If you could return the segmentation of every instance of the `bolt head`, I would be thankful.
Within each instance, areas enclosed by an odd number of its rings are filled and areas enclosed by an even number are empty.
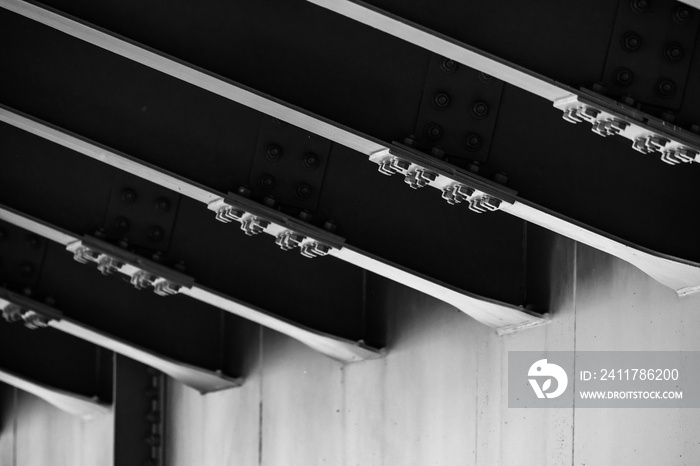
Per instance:
[[[675,93],[676,88],[674,82],[668,79],[661,79],[657,84],[657,92],[663,97],[667,98],[672,97]]]
[[[435,157],[440,159],[444,159],[445,155],[445,151],[440,147],[436,146],[431,148],[431,154]]]
[[[491,76],[483,72],[479,72],[478,75],[479,80],[483,82],[493,81],[491,80],[495,79]]]
[[[160,227],[156,226],[154,226],[149,229],[148,234],[148,239],[155,242],[161,241],[164,238],[165,234],[164,230]]]
[[[131,204],[135,203],[137,199],[137,195],[135,191],[131,189],[127,188],[122,191],[121,196],[122,201],[127,204]]]
[[[684,54],[683,48],[677,43],[673,43],[666,46],[664,54],[667,59],[671,61],[679,61],[683,58]]]
[[[312,193],[312,188],[307,184],[302,184],[297,187],[296,192],[297,197],[301,199],[306,199],[310,197]]]
[[[121,233],[125,233],[129,230],[130,226],[130,223],[128,219],[124,217],[118,217],[115,221],[114,226],[115,230]]]
[[[604,86],[600,83],[597,82],[592,85],[592,90],[598,93],[603,95],[607,94],[607,90],[605,86]]]
[[[638,51],[642,43],[641,38],[638,34],[633,32],[629,32],[622,37],[621,44],[624,49],[630,52]]]
[[[473,104],[471,111],[472,116],[476,119],[480,119],[485,118],[488,114],[489,108],[486,103],[482,101],[478,101]]]
[[[427,138],[433,140],[438,139],[442,136],[443,132],[442,128],[438,123],[431,122],[426,125],[425,130],[425,134]]]
[[[634,78],[633,74],[631,70],[627,68],[619,68],[615,73],[615,80],[617,84],[623,87],[626,87],[632,84]]]
[[[445,58],[442,62],[440,66],[442,71],[446,73],[453,73],[457,70],[458,66],[458,64],[453,60]]]
[[[324,223],[323,228],[327,231],[328,231],[332,233],[336,231],[337,229],[337,224],[334,222],[329,220],[325,222]]]
[[[689,20],[692,14],[691,10],[685,5],[681,5],[676,8],[673,14],[673,19],[675,22],[680,24],[685,23]]]
[[[646,11],[649,7],[649,4],[648,0],[630,0],[630,7],[634,12],[639,13]]]
[[[166,213],[170,210],[170,201],[166,198],[162,197],[157,199],[156,200],[154,204],[155,207],[159,212]]]
[[[273,189],[275,186],[275,178],[271,175],[262,175],[259,179],[259,184],[265,189]]]
[[[249,198],[251,195],[251,189],[245,186],[239,186],[236,193],[244,197]]]
[[[271,161],[276,161],[280,159],[282,157],[283,153],[283,149],[279,146],[275,144],[272,144],[267,147],[266,152],[266,158]]]
[[[482,147],[483,143],[482,137],[475,133],[470,133],[465,138],[465,145],[468,151],[477,151]]]
[[[433,97],[433,105],[436,109],[440,110],[444,109],[448,107],[450,103],[450,98],[448,94],[443,92],[437,92]]]
[[[504,172],[499,172],[495,174],[493,180],[497,183],[502,185],[506,185],[508,179]]]
[[[305,154],[302,161],[302,165],[307,168],[310,169],[316,168],[319,164],[320,160],[319,156],[313,153],[307,153],[309,154]]]

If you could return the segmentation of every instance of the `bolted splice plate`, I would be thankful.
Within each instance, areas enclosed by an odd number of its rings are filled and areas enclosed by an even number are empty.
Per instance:
[[[330,153],[331,142],[328,140],[271,117],[263,117],[261,123],[260,132],[253,165],[249,179],[249,185],[254,197],[270,197],[280,204],[310,211],[316,211]]]
[[[106,216],[105,229],[109,239],[120,241],[126,239],[129,245],[156,251],[167,252],[180,197],[171,191],[139,178],[125,174],[117,174],[115,178]]]
[[[439,158],[448,157],[454,164],[455,158],[486,162],[492,138],[503,87],[503,82],[473,69],[456,63],[433,53],[430,63],[415,131],[414,147]]]

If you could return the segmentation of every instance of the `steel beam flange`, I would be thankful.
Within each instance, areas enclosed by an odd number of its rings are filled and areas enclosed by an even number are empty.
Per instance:
[[[59,310],[3,288],[0,288],[0,310],[5,320],[11,322],[24,321],[26,326],[32,329],[38,328],[49,327],[89,342],[157,369],[203,394],[241,386],[243,382],[243,378],[233,378],[160,355],[149,350],[132,344],[67,318]]]
[[[700,9],[700,0],[678,0],[681,2],[691,6],[697,9]]]
[[[695,162],[700,164],[700,140],[680,128],[674,127],[660,120],[655,122],[643,117],[636,111],[611,101],[606,106],[602,98],[595,102],[577,95],[573,95],[554,102],[554,107],[562,110],[564,120],[573,124],[587,122],[592,125],[592,131],[604,137],[618,135],[626,138],[632,141],[632,148],[643,154],[659,153],[662,161],[670,165],[682,164]]]
[[[195,68],[86,23],[45,8],[19,0],[0,0],[0,7],[4,8],[97,46],[248,107],[324,137],[371,157],[390,152],[390,147],[383,142],[309,113],[241,85]],[[358,1],[338,0],[307,0],[480,71],[553,102],[579,95],[591,100],[599,99],[481,51]],[[636,266],[660,282],[684,295],[700,292],[700,265],[649,250],[596,230],[566,217],[520,199],[496,196],[506,202],[499,207],[503,211],[616,256]],[[220,194],[176,175],[91,143],[81,138],[0,105],[0,120],[120,169],[152,181],[196,200],[207,204],[220,198]],[[670,139],[684,143],[692,134],[637,111],[637,121],[645,120],[649,130],[663,135],[667,130],[675,136]],[[47,229],[57,241],[63,242],[65,235],[56,229]],[[695,151],[700,143],[686,145]],[[363,259],[353,254],[354,264]],[[613,102],[620,109],[625,108]]]
[[[162,278],[173,281],[180,286],[179,293],[284,334],[301,342],[319,352],[344,363],[349,363],[382,357],[385,351],[369,347],[362,342],[353,341],[314,330],[294,323],[258,308],[213,290],[195,284],[193,279],[94,238],[88,237],[81,239],[76,235],[14,210],[0,206],[0,219],[45,237],[65,246],[74,253],[81,247],[87,247],[88,254],[93,259],[86,259],[89,264],[103,254],[113,260],[112,265],[120,265],[115,271],[123,273],[131,278],[139,272],[150,272]],[[66,331],[80,337],[83,332],[74,327]],[[340,256],[345,248],[338,251],[332,249],[327,252]],[[298,230],[314,230],[309,227],[299,226]],[[298,223],[290,220],[288,225],[295,225]],[[81,252],[77,258],[84,258]]]
[[[555,106],[563,111],[565,120],[574,123],[584,120],[593,123],[593,131],[602,136],[618,134],[634,142],[640,137],[659,135],[669,140],[668,154],[661,158],[665,163],[674,164],[685,162],[689,157],[699,163],[700,140],[692,133],[648,114],[628,108],[618,102],[596,95],[585,89],[579,90],[492,55],[474,47],[451,38],[359,0],[306,0],[312,3],[382,31],[425,49],[482,72],[553,102]],[[583,105],[601,112],[591,120],[586,118],[588,110],[576,111]],[[685,0],[693,4],[697,0]],[[595,104],[583,100],[595,100]]]
[[[25,378],[0,367],[0,381],[7,384],[34,395],[42,399],[60,409],[70,414],[81,417],[86,420],[92,420],[113,413],[113,407],[95,400],[87,397],[48,386]]]
[[[359,133],[350,133],[346,131],[344,135],[352,134],[352,138],[338,138],[334,131],[324,131],[332,127],[329,122],[304,114],[316,124],[304,126],[305,119],[297,119],[280,110],[279,117],[287,116],[293,124],[313,130],[318,126],[325,128],[321,133],[368,156],[371,161],[380,160],[391,154],[441,174],[436,181],[447,180],[440,188],[442,192],[453,180],[482,191],[502,201],[500,210],[625,260],[683,296],[700,292],[700,264],[658,253],[605,233],[518,197],[515,192],[499,185],[494,186],[486,180],[436,159],[400,146],[381,144]],[[0,105],[0,120],[6,123],[70,149],[100,162],[131,173],[208,205],[223,198],[221,193],[154,166],[96,144],[78,136],[29,116]],[[0,219],[13,223],[64,245],[79,239],[65,231],[0,207]],[[343,246],[339,253],[333,255],[345,261],[364,268],[372,264],[371,270],[392,280],[401,275],[405,284],[404,275],[374,259],[368,261],[365,253],[344,254],[347,247]],[[288,220],[276,210],[266,209],[267,215],[276,222],[302,234],[316,235],[318,231],[301,222]],[[230,204],[244,207],[246,212],[256,212],[264,207],[248,199],[229,195]],[[425,285],[417,289],[441,299],[445,294],[440,286],[433,286],[421,281]],[[494,327],[500,326],[502,321],[487,319],[479,319]],[[472,314],[466,307],[454,304],[468,314]],[[249,102],[239,102],[249,106]]]

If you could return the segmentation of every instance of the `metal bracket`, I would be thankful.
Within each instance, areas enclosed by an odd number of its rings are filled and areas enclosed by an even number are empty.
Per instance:
[[[191,288],[194,283],[194,279],[188,276],[172,270],[161,265],[119,248],[98,239],[87,236],[83,240],[74,242],[67,245],[66,249],[73,253],[74,259],[82,264],[94,263],[103,275],[110,275],[117,272],[129,277],[130,281],[137,289],[152,288],[157,295],[166,296],[177,294],[183,288]]]
[[[591,124],[593,132],[603,137],[618,135],[631,140],[633,149],[644,154],[659,152],[663,162],[672,165],[694,162],[700,163],[700,140],[689,133],[660,121],[655,121],[641,117],[639,113],[620,104],[604,105],[602,97],[596,102],[574,95],[554,102],[554,107],[563,111],[563,120],[575,124],[585,121]],[[678,135],[678,138],[670,139],[669,134]],[[655,131],[655,126],[664,131]]]
[[[275,237],[275,243],[285,252],[299,247],[301,255],[308,258],[320,257],[327,255],[334,249],[339,250],[344,243],[344,239],[319,228],[298,222],[293,219],[270,208],[258,204],[250,200],[230,193],[226,198],[220,198],[208,204],[208,209],[216,212],[216,219],[223,223],[239,222],[245,234],[251,236],[264,233]]]
[[[415,130],[415,147],[441,158],[447,157],[454,163],[454,158],[474,160],[482,162],[487,161],[503,87],[503,82],[481,72],[459,65],[455,61],[433,54],[429,66]]]
[[[12,292],[4,288],[0,288],[0,311],[4,320],[11,323],[16,322],[23,321],[26,328],[35,329],[48,327],[49,322],[61,320],[62,316],[61,312],[56,310],[51,307],[26,298],[21,295]]]
[[[415,189],[430,186],[441,191],[443,199],[450,205],[455,205],[463,202],[468,204],[470,210],[476,213],[498,210],[503,202],[513,203],[515,192],[478,176],[455,170],[450,173],[446,171],[444,167],[440,167],[426,155],[397,144],[397,148],[379,151],[368,158],[379,166],[378,171],[382,174],[389,176],[396,174],[404,175],[404,180],[411,188]]]
[[[259,137],[249,181],[250,190],[255,197],[268,197],[280,204],[297,208],[301,210],[316,211],[330,155],[331,141],[274,118],[264,116],[262,120]]]

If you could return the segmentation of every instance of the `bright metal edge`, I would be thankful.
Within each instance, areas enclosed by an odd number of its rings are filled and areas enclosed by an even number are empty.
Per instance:
[[[356,21],[453,60],[486,73],[503,81],[552,101],[565,97],[572,94],[572,89],[510,63],[506,62],[479,50],[454,40],[397,16],[365,3],[357,1],[339,0],[306,0],[309,2]]]
[[[696,286],[695,286],[683,288],[676,290],[680,298],[681,297],[685,297],[700,293],[700,285]]]
[[[398,283],[426,294],[449,304],[481,323],[494,328],[508,327],[516,325],[526,325],[542,322],[542,317],[521,307],[458,290],[409,271],[395,264],[391,264],[350,247],[344,247],[339,250],[333,250],[329,253],[338,258],[354,264],[367,270],[390,279]]]
[[[324,354],[335,360],[345,363],[351,363],[383,357],[385,352],[365,345],[363,341],[357,342],[314,330],[294,323],[289,320],[276,316],[246,304],[241,303],[213,290],[200,286],[194,286],[190,289],[181,289],[180,293],[241,317],[270,329],[277,331],[297,340],[311,348]]]
[[[518,324],[510,326],[503,327],[496,329],[496,332],[499,337],[514,333],[520,332],[520,331],[550,324],[552,320],[548,313],[542,315],[541,321],[537,322],[529,322],[522,324]]]
[[[49,8],[20,0],[0,0],[1,7],[126,58],[253,109],[282,120],[363,153],[368,154],[384,147],[381,143],[356,134],[352,130],[336,124],[234,82],[183,62],[132,41]]]
[[[585,225],[581,225],[538,207],[522,202],[515,202],[513,205],[505,204],[501,206],[501,210],[512,215],[614,256],[634,266],[658,282],[672,289],[682,296],[684,289],[700,287],[700,264],[669,256],[662,255],[654,251],[642,249],[638,246],[624,243],[619,240],[614,239]]]
[[[693,7],[697,9],[700,9],[700,0],[678,0],[681,2]]]
[[[49,319],[48,326],[60,331],[155,368],[201,393],[207,393],[242,386],[243,378],[233,378],[160,355],[150,350],[138,346],[83,324],[67,317],[60,311],[52,307],[0,287],[0,304],[4,302],[13,303],[44,315]]]
[[[201,202],[207,203],[208,207],[226,198],[219,193],[196,185],[181,177],[175,177],[165,173],[161,173],[157,167],[144,165],[136,159],[132,159],[123,154],[118,153],[55,127],[51,127],[41,121],[0,106],[0,120],[92,158],[93,159],[125,171]],[[500,303],[462,291],[458,292],[433,280],[431,286],[422,286],[419,290],[429,290],[428,294],[442,300],[445,296],[462,295],[462,298],[450,299],[445,302],[458,303],[457,307],[467,314],[490,326],[511,325],[519,322],[532,320],[538,318],[515,306],[504,303]],[[381,270],[381,275],[398,282],[406,280],[396,278],[412,274],[417,280],[428,281],[417,274],[383,261],[384,265],[369,270]],[[370,257],[368,253],[353,249],[356,254],[337,256],[342,260],[362,268]],[[487,303],[492,310],[493,316],[484,315],[478,302]],[[74,243],[83,239],[76,237],[66,236],[60,244]],[[27,222],[26,216],[16,215],[14,221]],[[380,259],[372,257],[375,262]],[[0,219],[3,214],[0,209]]]
[[[586,99],[586,95],[568,86],[506,61],[417,24],[368,4],[355,0],[306,0],[309,2],[408,42],[488,74],[517,87],[554,102],[576,96]],[[698,150],[700,146],[688,140],[690,133],[686,136],[676,134],[646,125],[642,122],[634,123],[650,131],[662,134],[666,137]],[[596,102],[594,106],[608,112],[616,110]],[[700,9],[698,0],[684,0],[688,4]],[[650,120],[659,120],[649,115]],[[628,117],[624,118],[633,121]]]
[[[687,260],[659,253],[606,233],[537,205],[513,196],[514,201],[501,203],[498,210],[572,239],[617,257],[635,266],[660,283],[681,293],[679,290],[700,285],[700,264]],[[441,192],[454,184],[464,184],[470,187],[469,180],[440,174],[426,185]],[[411,163],[412,169],[423,167],[421,161],[416,159],[410,154],[395,156],[388,151],[381,151],[369,157],[371,162],[381,165],[388,158],[397,157]]]
[[[190,181],[186,182],[181,178],[163,170],[157,169],[150,165],[94,143],[62,129],[53,126],[43,121],[39,121],[13,109],[0,104],[0,121],[89,157],[98,161],[148,180],[165,188],[179,193],[204,203],[210,202],[221,196],[210,192]]]
[[[4,221],[11,224],[32,232],[57,243],[65,246],[79,239],[78,237],[64,230],[51,226],[44,222],[29,216],[23,214],[6,206],[0,205],[0,220]]]
[[[44,400],[60,409],[73,415],[79,416],[84,419],[94,419],[113,412],[112,406],[101,403],[93,399],[84,396],[50,387],[30,380],[0,368],[0,381],[8,384],[38,397]]]
[[[353,144],[349,144],[337,132],[329,129],[340,127],[331,125],[315,117],[273,101],[262,95],[253,93],[215,76],[199,71],[106,33],[91,28],[82,23],[34,5],[18,0],[0,0],[0,6],[12,11],[119,54],[123,56],[190,83],[216,93],[241,104],[286,121],[368,155],[389,151],[388,146],[377,143],[357,134],[351,133]],[[350,9],[349,13],[337,12],[362,22],[357,16],[369,12],[378,21],[390,21],[412,31],[412,26],[390,18],[359,3],[345,0],[307,0],[320,6],[335,11],[331,5]],[[450,46],[451,50],[461,49],[471,57],[480,57],[486,61],[487,65],[501,66],[494,70],[482,68],[484,71],[519,87],[518,82],[509,81],[500,75],[511,73],[514,68],[504,65],[493,58],[466,49],[464,45],[459,45],[416,28],[423,38],[435,38],[439,44]],[[229,94],[214,91],[200,82],[190,80],[180,74],[188,75],[188,70],[195,74],[211,85],[215,82],[231,91]],[[154,58],[175,65],[179,73],[147,63]],[[525,219],[534,223],[599,249],[596,244],[592,244],[558,230],[546,227],[545,222]],[[553,101],[575,96],[574,90],[570,92],[542,96]],[[537,79],[538,83],[543,83],[551,90],[560,88],[543,79],[534,78],[529,74],[519,71],[529,79]],[[235,89],[254,96],[256,105],[241,99]],[[116,51],[107,45],[113,41],[125,50]],[[659,281],[676,290],[688,287],[683,285],[668,284],[660,280]],[[644,268],[639,267],[646,273],[653,275]],[[471,66],[478,67],[472,63],[466,62]],[[625,244],[620,244],[621,248],[626,248]],[[178,190],[170,185],[169,189]],[[537,90],[530,90],[539,95]]]
[[[145,364],[160,371],[203,394],[242,386],[243,378],[233,378],[168,358],[132,344],[64,317],[60,320],[49,321],[49,326],[60,331]]]
[[[183,288],[180,294],[186,295],[205,303],[247,319],[292,337],[334,359],[346,362],[354,362],[383,356],[383,351],[366,346],[361,342],[356,342],[336,337],[301,326],[219,293],[194,285],[191,289]],[[0,205],[0,219],[50,239],[56,236],[57,229],[24,215]],[[81,242],[81,238],[63,233],[65,242],[59,242],[69,248]]]

